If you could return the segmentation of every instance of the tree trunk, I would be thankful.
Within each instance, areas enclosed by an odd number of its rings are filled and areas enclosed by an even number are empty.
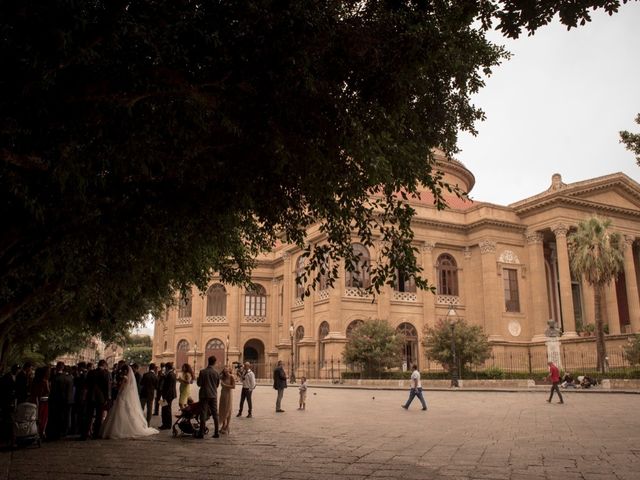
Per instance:
[[[594,296],[595,318],[595,332],[596,338],[597,360],[597,370],[602,373],[605,373],[606,346],[604,338],[604,325],[601,310],[601,306],[604,290],[604,285],[600,284],[594,286]]]

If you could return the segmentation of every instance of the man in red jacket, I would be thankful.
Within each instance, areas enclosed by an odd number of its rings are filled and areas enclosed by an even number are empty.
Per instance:
[[[560,391],[558,386],[560,381],[560,375],[559,371],[557,367],[552,361],[548,362],[549,372],[549,377],[552,383],[550,395],[548,402],[550,403],[552,399],[554,391],[556,391],[560,400],[559,403],[563,405],[563,398]]]

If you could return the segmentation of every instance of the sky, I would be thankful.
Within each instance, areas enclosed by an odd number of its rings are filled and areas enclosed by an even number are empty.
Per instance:
[[[550,186],[552,173],[560,173],[564,182],[570,183],[621,171],[640,183],[640,166],[636,165],[635,156],[619,143],[619,130],[640,131],[640,126],[634,121],[640,110],[640,1],[621,6],[619,12],[611,17],[604,13],[593,14],[591,23],[569,31],[558,22],[540,29],[533,36],[510,40],[492,32],[491,40],[506,47],[514,56],[497,67],[486,81],[486,85],[473,99],[473,103],[484,110],[487,118],[477,125],[478,136],[461,133],[458,145],[463,151],[455,156],[475,175],[476,183],[469,196],[474,200],[506,205],[542,192]]]

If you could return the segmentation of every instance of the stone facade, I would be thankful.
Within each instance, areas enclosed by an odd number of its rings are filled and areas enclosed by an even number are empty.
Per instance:
[[[408,282],[385,290],[376,298],[363,297],[353,280],[343,274],[332,289],[317,290],[301,301],[295,279],[301,252],[296,247],[282,245],[259,259],[252,278],[259,288],[254,292],[213,282],[208,292],[195,291],[156,323],[153,348],[154,361],[190,362],[200,368],[208,355],[213,354],[229,363],[245,359],[272,365],[277,359],[290,360],[292,347],[297,363],[309,361],[321,369],[328,358],[340,358],[350,327],[359,321],[377,318],[384,319],[406,335],[405,361],[424,366],[425,358],[421,341],[424,326],[446,318],[451,309],[471,323],[482,325],[497,352],[519,347],[543,347],[547,322],[552,318],[561,327],[563,344],[576,344],[581,324],[594,323],[593,290],[570,273],[567,236],[577,223],[594,214],[612,219],[614,228],[626,238],[624,273],[606,291],[603,311],[611,335],[640,332],[639,264],[640,212],[640,185],[622,172],[570,184],[563,183],[559,174],[553,175],[550,189],[507,206],[447,197],[449,209],[437,211],[428,192],[411,202],[417,213],[413,226],[421,264],[428,279],[437,286],[437,295],[417,290]],[[437,163],[449,182],[471,193],[475,180],[473,174],[460,163],[440,155]],[[375,249],[366,253],[373,263],[378,256]]]

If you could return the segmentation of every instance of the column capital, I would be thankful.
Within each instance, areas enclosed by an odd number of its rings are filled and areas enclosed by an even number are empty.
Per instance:
[[[544,237],[542,233],[538,231],[526,231],[524,235],[526,240],[527,244],[538,244],[543,243],[543,239]]]
[[[496,242],[489,240],[484,240],[479,242],[479,246],[481,254],[495,253],[497,249],[497,246]]]
[[[470,259],[472,255],[470,248],[467,246],[465,246],[463,254],[465,259]]]
[[[566,224],[560,223],[551,227],[552,232],[553,232],[556,237],[566,237],[566,236],[568,232],[568,228]]]
[[[422,251],[428,253],[432,252],[435,246],[435,242],[427,240],[428,241],[424,241],[422,245]]]
[[[624,238],[624,245],[625,249],[628,248],[632,247],[633,244],[635,240],[635,237],[630,235],[624,235],[623,240]]]

